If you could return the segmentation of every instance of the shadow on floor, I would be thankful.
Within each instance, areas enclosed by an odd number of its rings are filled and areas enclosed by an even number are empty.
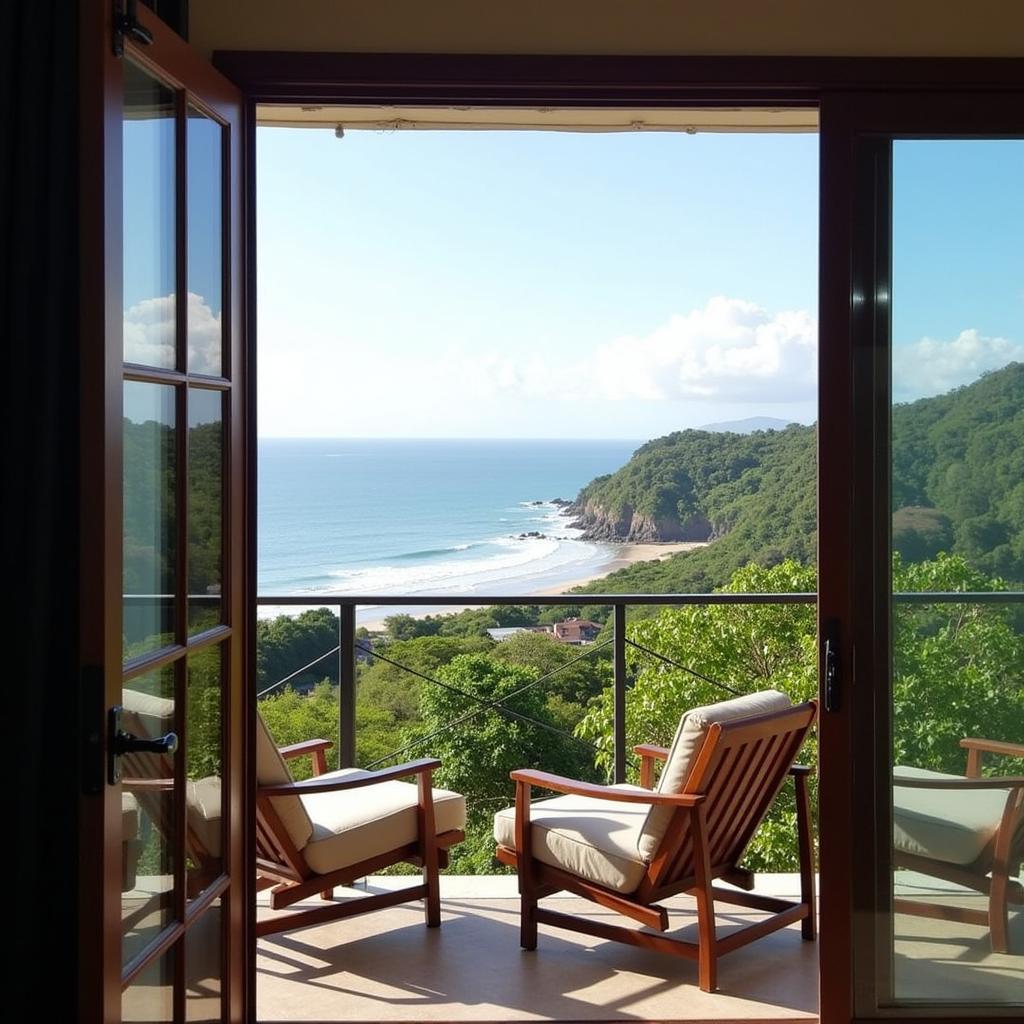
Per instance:
[[[259,1014],[264,1020],[497,1020],[537,1018],[570,1020],[738,1018],[765,1019],[806,1017],[817,1013],[816,944],[804,942],[796,925],[725,956],[719,966],[719,993],[700,992],[694,962],[542,926],[538,951],[522,951],[518,941],[518,900],[509,899],[446,899],[442,929],[426,930],[420,904],[411,904],[324,926],[261,939],[258,949]],[[683,897],[682,912],[673,913],[674,935],[696,940],[695,916]],[[623,918],[582,901],[560,899],[557,907],[621,923]],[[761,916],[747,910],[718,915],[721,936]]]

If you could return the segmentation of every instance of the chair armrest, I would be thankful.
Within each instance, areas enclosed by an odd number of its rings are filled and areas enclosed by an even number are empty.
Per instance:
[[[134,778],[124,777],[121,784],[125,790],[132,793],[137,792],[164,791],[173,789],[175,780],[171,778]]]
[[[256,794],[261,797],[298,796],[360,788],[387,781],[404,778],[415,775],[425,775],[440,767],[441,762],[434,758],[424,758],[379,771],[364,771],[341,778],[321,779],[316,777],[302,781],[259,787]]]
[[[322,739],[312,739],[278,748],[283,759],[287,760],[306,755],[311,756],[313,772],[314,776],[323,775],[327,770],[325,751],[334,746],[333,741]]]
[[[1003,777],[986,777],[982,778],[964,777],[942,778],[905,778],[893,780],[893,788],[937,789],[944,790],[959,790],[1013,789],[1024,788],[1024,776],[1007,776]]]
[[[1024,744],[969,737],[961,739],[960,746],[966,749],[976,749],[988,752],[1017,757],[1024,757]]]
[[[968,751],[968,755],[966,773],[968,777],[979,777],[981,772],[982,753],[991,753],[1004,756],[1015,757],[1024,757],[1024,744],[980,738],[968,737],[960,740],[960,746]]]
[[[668,748],[650,744],[641,744],[634,747],[634,753],[641,756],[640,777],[640,784],[644,789],[653,790],[654,786],[654,761],[667,761],[669,752]]]
[[[313,739],[277,748],[280,754],[286,760],[305,755],[308,755],[320,750],[326,751],[334,746],[333,741],[322,739]]]
[[[634,753],[642,757],[657,760],[666,761],[669,753],[669,748],[651,744],[638,744],[633,749]]]
[[[521,769],[510,772],[510,778],[518,783],[537,786],[558,792],[614,801],[624,803],[681,807],[693,807],[703,802],[706,797],[702,794],[679,794],[657,793],[646,790],[636,790],[622,789],[570,779],[546,772],[528,769]]]

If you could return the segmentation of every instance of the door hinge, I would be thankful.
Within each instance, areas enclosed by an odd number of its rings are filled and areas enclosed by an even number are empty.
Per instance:
[[[116,57],[122,57],[124,53],[124,41],[127,37],[137,44],[147,46],[152,44],[153,38],[152,32],[138,20],[137,11],[137,0],[113,0],[113,52]]]

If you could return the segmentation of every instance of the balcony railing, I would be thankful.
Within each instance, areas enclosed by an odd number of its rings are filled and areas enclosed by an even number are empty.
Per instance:
[[[339,768],[356,765],[356,663],[360,648],[385,662],[388,656],[362,646],[357,637],[356,610],[360,607],[427,607],[549,606],[598,605],[612,608],[612,639],[590,645],[580,659],[612,646],[614,710],[613,741],[614,782],[626,781],[628,762],[626,734],[627,647],[633,647],[736,695],[742,691],[702,675],[699,671],[629,640],[626,630],[626,611],[629,606],[671,607],[725,605],[810,605],[816,602],[815,593],[714,593],[678,595],[622,594],[609,595],[589,594],[491,596],[482,595],[409,597],[401,596],[283,595],[260,595],[256,602],[261,606],[335,609],[338,619],[338,645],[261,691],[269,693],[331,657],[336,655],[339,686]],[[513,717],[525,717],[505,705],[511,694],[498,701],[486,702],[464,693],[479,705],[477,713],[490,708]],[[434,685],[449,685],[402,664],[397,666]],[[553,727],[530,718],[530,723],[546,730]],[[585,742],[569,733],[563,733],[570,741]],[[445,726],[450,729],[464,722],[461,718]],[[545,680],[544,675],[528,685],[537,685]]]
[[[626,609],[641,606],[678,607],[785,605],[815,605],[816,593],[773,593],[642,594],[480,595],[403,596],[399,595],[259,595],[258,606],[334,609],[338,619],[338,642],[333,648],[268,686],[259,695],[270,693],[330,658],[336,656],[339,687],[339,767],[356,765],[356,703],[357,655],[362,651],[387,663],[387,655],[363,645],[357,637],[356,610],[361,607],[397,608],[402,607],[457,608],[499,606],[575,606],[583,603],[611,608],[612,638],[591,645],[579,658],[588,657],[611,646],[613,670],[613,781],[626,781],[628,762],[626,728],[627,648],[635,649],[721,689],[724,695],[738,695],[741,691],[671,657],[638,644],[626,635]],[[922,604],[1010,604],[1024,600],[1024,592],[905,592],[892,595],[895,603]],[[512,694],[493,702],[460,692],[478,705],[476,711],[445,726],[452,729],[466,719],[489,708],[514,718],[526,718],[504,704]],[[394,662],[397,667],[434,685],[452,687],[411,667]],[[533,687],[579,659],[575,659],[528,684]],[[549,724],[529,719],[534,726],[552,730]],[[564,736],[575,742],[587,742],[565,731]]]

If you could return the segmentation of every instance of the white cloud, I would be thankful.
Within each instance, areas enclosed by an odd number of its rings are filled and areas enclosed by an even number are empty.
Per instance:
[[[816,390],[817,335],[815,322],[809,311],[785,311],[772,313],[749,301],[720,297],[711,298],[704,308],[673,316],[667,323],[645,337],[624,337],[597,348],[590,368],[598,390],[608,398],[679,399],[705,399],[741,401],[788,401],[813,397]]]
[[[953,388],[976,381],[983,373],[998,369],[1014,361],[1024,360],[1024,345],[1002,337],[987,337],[972,328],[963,331],[950,342],[924,337],[912,343],[895,346],[893,352],[893,396],[896,401],[905,401],[945,393]]]
[[[124,357],[126,361],[157,367],[173,367],[175,363],[175,294],[144,300],[128,308],[124,315]],[[189,359],[189,369],[194,372],[217,375],[221,374],[221,352],[222,322],[220,313],[215,315],[202,297],[190,291],[187,304]]]
[[[215,315],[202,296],[189,292],[188,297],[188,354],[190,371],[199,373],[219,376],[222,372],[222,318],[219,312]]]
[[[817,331],[813,317],[807,310],[772,312],[745,300],[715,296],[704,307],[672,316],[667,323],[644,336],[624,336],[597,346],[589,355],[568,360],[557,355],[520,362],[509,355],[471,353],[460,347],[450,348],[441,362],[445,374],[455,377],[468,393],[480,396],[519,395],[544,398],[666,401],[678,399],[764,403],[812,400],[816,392]]]
[[[157,367],[173,367],[175,360],[174,352],[175,338],[174,330],[175,296],[171,294],[166,296],[143,300],[127,309],[124,314],[124,357],[126,361]]]

